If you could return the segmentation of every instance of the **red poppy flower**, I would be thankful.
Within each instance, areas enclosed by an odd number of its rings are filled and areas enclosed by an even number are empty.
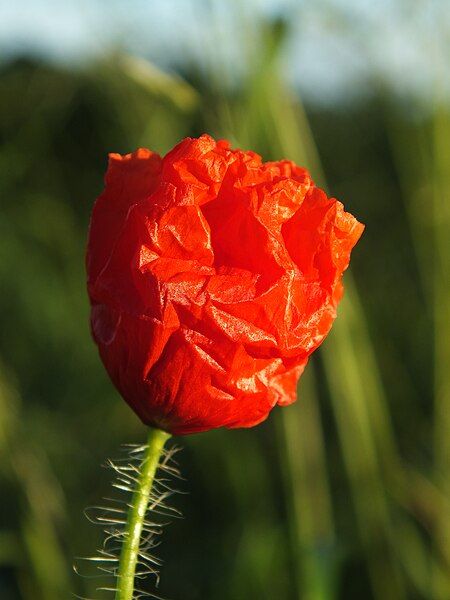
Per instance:
[[[314,185],[307,171],[288,161],[263,163],[256,153],[230,149],[229,143],[204,135],[197,139],[186,138],[163,158],[145,148],[124,156],[111,154],[104,193],[97,199],[92,213],[87,254],[88,288],[92,306],[91,319],[93,335],[108,373],[123,397],[145,423],[180,435],[220,427],[250,427],[264,420],[275,405],[287,405],[295,400],[297,382],[311,353],[318,347],[331,328],[342,293],[341,275],[348,265],[351,251],[364,227],[336,201]]]

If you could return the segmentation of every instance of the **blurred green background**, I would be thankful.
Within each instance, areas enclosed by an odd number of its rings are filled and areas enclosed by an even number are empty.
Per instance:
[[[301,379],[297,404],[274,411],[267,422],[251,430],[215,431],[176,440],[184,448],[177,457],[185,481],[176,485],[187,493],[172,500],[185,516],[166,528],[157,554],[164,560],[158,594],[171,600],[355,600],[450,599],[450,336],[449,205],[450,185],[449,6],[447,2],[360,2],[336,0],[313,2],[170,1],[157,3],[121,2],[64,3],[32,0],[0,7],[2,61],[0,65],[0,600],[64,600],[75,596],[101,599],[109,596],[95,590],[103,581],[74,574],[75,557],[93,555],[103,536],[83,516],[83,509],[110,494],[111,474],[99,465],[118,455],[121,444],[145,440],[145,429],[118,396],[106,376],[89,333],[83,256],[92,201],[100,193],[108,151],[127,152],[144,145],[163,153],[183,137],[208,132],[271,159],[292,158],[303,166],[367,226],[345,278],[346,292],[335,327]]]

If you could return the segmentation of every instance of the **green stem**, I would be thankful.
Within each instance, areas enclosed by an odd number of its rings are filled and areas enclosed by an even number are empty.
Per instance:
[[[119,561],[117,586],[115,600],[132,600],[134,593],[134,583],[136,567],[138,561],[140,541],[148,504],[155,475],[164,446],[170,435],[162,430],[150,428],[148,439],[148,443],[140,469],[140,473],[129,510],[125,530],[125,535]]]

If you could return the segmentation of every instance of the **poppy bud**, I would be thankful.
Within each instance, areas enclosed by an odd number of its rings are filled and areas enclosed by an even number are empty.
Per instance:
[[[341,275],[349,264],[350,254],[364,227],[336,201],[314,185],[308,172],[289,161],[263,163],[259,154],[230,149],[229,143],[204,135],[197,139],[186,138],[163,158],[145,148],[128,155],[111,154],[105,188],[93,207],[87,253],[88,290],[91,302],[91,328],[103,362],[118,391],[145,423],[176,434],[186,434],[221,427],[250,427],[263,421],[276,404],[287,405],[296,399],[296,384],[312,352],[319,346],[331,328],[342,293]]]

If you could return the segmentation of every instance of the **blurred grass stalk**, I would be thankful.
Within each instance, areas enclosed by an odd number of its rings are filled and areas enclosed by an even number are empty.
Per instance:
[[[302,378],[302,410],[298,419],[291,411],[282,413],[280,437],[284,449],[282,461],[288,506],[292,561],[295,566],[294,583],[297,597],[303,600],[331,600],[338,596],[335,580],[337,558],[333,556],[334,540],[334,527],[325,461],[325,447],[320,419],[320,411],[312,366],[310,364]],[[242,93],[242,101],[237,104],[221,99],[220,89],[216,90],[219,101],[219,120],[217,124],[220,134],[233,140],[240,146],[258,150],[267,141],[273,156],[287,157],[301,164],[307,165],[318,178],[322,177],[322,169],[306,116],[299,103],[294,110],[291,94],[283,84],[278,65],[279,51],[284,40],[284,23],[277,23],[278,27],[265,29],[262,55],[253,55],[252,46],[248,48],[251,65]],[[247,31],[246,13],[240,13],[241,27]]]
[[[448,510],[448,500],[450,496],[450,380],[448,371],[450,366],[450,337],[449,333],[450,315],[450,144],[450,114],[442,101],[435,106],[432,134],[433,161],[430,172],[432,176],[432,224],[434,251],[433,272],[434,364],[435,421],[435,444],[436,482],[447,502],[441,502],[436,528],[436,540],[437,550],[443,563],[443,569],[435,573],[435,584],[436,596],[439,600],[450,597],[450,514]],[[445,572],[445,578],[440,575]]]
[[[309,364],[301,380],[300,400],[302,407],[300,418],[293,418],[292,410],[282,412],[281,418],[276,421],[280,427],[279,436],[285,450],[285,484],[287,490],[290,538],[293,558],[297,566],[295,584],[298,597],[304,600],[329,600],[338,597],[335,578],[337,571],[336,543],[330,493],[326,469],[325,447],[317,394],[313,364]]]
[[[430,104],[431,110],[429,120],[416,131],[414,128],[398,130],[392,121],[387,122],[402,187],[406,210],[410,223],[425,300],[424,309],[430,314],[433,325],[433,343],[434,414],[433,433],[434,445],[432,459],[433,481],[422,479],[433,497],[430,524],[433,541],[433,562],[429,593],[437,600],[444,600],[450,597],[450,381],[448,373],[450,362],[450,189],[450,116],[449,109],[438,91],[434,90],[435,96]],[[408,162],[405,148],[413,149],[416,157],[415,163]]]
[[[3,369],[0,364],[0,454],[3,458],[1,470],[3,476],[12,481],[13,486],[17,488],[16,501],[19,505],[19,521],[18,532],[7,539],[0,555],[0,563],[17,572],[17,581],[24,598],[32,598],[38,600],[60,600],[67,595],[70,588],[66,557],[61,544],[58,528],[63,516],[62,496],[60,488],[52,475],[42,450],[34,447],[23,430],[19,399],[13,387],[8,383]],[[26,568],[31,566],[31,572]]]
[[[331,400],[353,498],[362,543],[365,550],[368,568],[375,598],[398,600],[406,596],[398,565],[393,555],[392,524],[385,487],[380,470],[379,451],[389,455],[384,464],[397,464],[389,414],[364,317],[351,276],[348,272],[345,278],[347,294],[340,307],[339,316],[334,325],[333,332],[321,351],[327,377],[328,391]],[[302,107],[299,120],[295,120],[292,111],[278,102],[273,120],[284,152],[291,149],[289,156],[310,168],[319,184],[326,187],[309,126]],[[298,406],[297,437],[315,434],[301,430],[300,424],[303,418],[302,401]],[[289,92],[278,90],[277,98],[289,98]],[[291,113],[287,127],[283,122],[285,115]],[[323,469],[316,475],[321,478],[325,477]],[[296,146],[299,150],[295,154],[291,152]],[[308,518],[306,512],[298,518]],[[381,442],[377,449],[376,438]],[[323,442],[323,434],[317,438]],[[326,454],[324,447],[319,452]],[[331,497],[326,502],[333,503]]]

